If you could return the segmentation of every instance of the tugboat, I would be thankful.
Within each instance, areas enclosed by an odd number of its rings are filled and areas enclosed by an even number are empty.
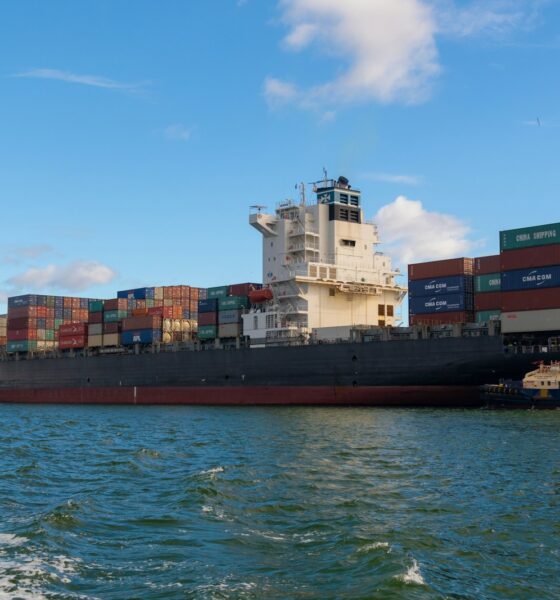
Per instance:
[[[527,373],[521,382],[507,381],[496,385],[486,384],[481,387],[482,399],[486,402],[486,406],[490,408],[518,408],[547,409],[560,408],[560,361],[554,361],[549,364],[539,363],[538,368]]]

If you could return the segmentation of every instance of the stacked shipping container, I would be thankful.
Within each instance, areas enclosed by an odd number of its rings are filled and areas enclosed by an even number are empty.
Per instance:
[[[420,324],[435,324],[473,322],[473,260],[468,258],[460,258],[423,263],[411,264],[408,269],[409,281],[409,320],[411,325]]]
[[[502,317],[502,332],[513,333],[546,331],[555,332],[560,331],[560,222],[540,226],[500,231],[500,262],[502,286],[501,301]]]
[[[490,321],[495,321],[500,319],[501,305],[501,285],[500,262],[500,255],[492,255],[488,256],[480,257],[474,259],[474,292],[475,320],[479,323],[486,323]]]
[[[5,347],[7,342],[7,315],[0,315],[0,347]]]
[[[8,298],[7,333],[7,351],[11,353],[39,350],[50,350],[58,347],[60,326],[72,323],[86,323],[88,318],[88,307],[89,299],[85,298],[68,297],[29,294]]]

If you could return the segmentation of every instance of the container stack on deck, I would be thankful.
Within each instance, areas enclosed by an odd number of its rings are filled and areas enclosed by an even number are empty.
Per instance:
[[[53,296],[30,294],[8,298],[7,333],[7,353],[51,350],[58,347],[60,326],[71,323],[85,323],[88,319],[88,305],[89,299],[85,298]]]
[[[411,325],[431,325],[472,322],[474,318],[473,308],[473,258],[458,258],[409,265],[408,269],[409,289],[409,321]]]
[[[504,231],[500,231],[500,261],[502,286],[501,301],[501,310],[502,332],[507,333],[538,332],[560,332],[560,222],[538,226]]]
[[[204,342],[214,341],[218,339],[225,342],[237,340],[243,335],[242,315],[249,307],[248,292],[262,288],[262,284],[250,283],[243,283],[230,285],[207,288],[207,299],[199,301],[198,306],[199,316],[198,339]]]
[[[7,330],[7,315],[0,315],[0,347],[5,347],[7,342],[7,336],[6,338]]]
[[[474,292],[475,320],[479,323],[485,323],[500,320],[501,306],[501,284],[500,261],[500,255],[492,255],[488,256],[480,257],[474,259]]]

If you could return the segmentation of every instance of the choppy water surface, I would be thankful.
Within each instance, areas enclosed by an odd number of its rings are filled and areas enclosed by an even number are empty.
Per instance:
[[[560,598],[560,412],[516,412],[396,410],[323,408],[93,407],[0,405],[0,598],[140,598],[145,599],[222,598],[286,598],[473,599]]]

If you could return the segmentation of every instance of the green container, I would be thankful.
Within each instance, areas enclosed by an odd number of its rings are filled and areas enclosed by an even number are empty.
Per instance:
[[[502,231],[500,233],[500,251],[522,248],[560,243],[560,223],[554,223],[545,225]]]
[[[128,317],[128,311],[122,310],[112,310],[110,311],[105,311],[103,317],[105,323],[117,322]]]
[[[64,319],[59,318],[55,318],[54,321],[55,330],[58,330],[59,326],[65,323]]]
[[[248,296],[231,296],[227,297],[218,299],[218,308],[220,311],[225,310],[232,310],[244,308],[248,308],[249,304]]]
[[[485,311],[480,311],[476,312],[476,323],[487,323],[491,321],[499,321],[501,313],[501,310],[489,310]]]
[[[89,312],[99,312],[103,311],[104,302],[101,300],[93,300],[89,302]]]
[[[34,350],[37,348],[37,342],[34,340],[25,340],[21,341],[8,341],[6,349],[8,353],[21,352],[26,352]]]
[[[217,331],[217,327],[214,325],[199,325],[197,334],[198,338],[203,340],[212,339],[216,338]]]
[[[475,277],[475,293],[486,292],[492,292],[501,290],[501,273],[495,273],[493,274],[488,274],[480,275]]]
[[[207,299],[219,299],[227,297],[228,295],[229,286],[222,286],[216,287],[208,288],[207,293]]]
[[[52,308],[56,307],[55,306],[55,296],[47,296],[46,299],[46,306]]]
[[[50,341],[54,341],[55,337],[54,334],[54,330],[46,330],[45,333],[45,340]]]

